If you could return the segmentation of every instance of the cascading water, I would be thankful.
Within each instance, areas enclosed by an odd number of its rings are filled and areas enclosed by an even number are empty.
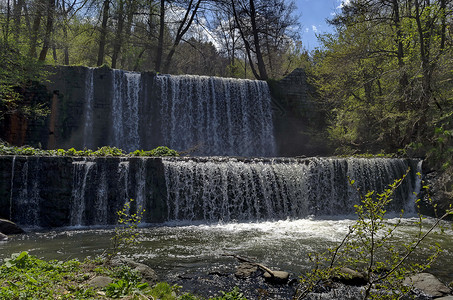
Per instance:
[[[168,220],[190,220],[225,221],[240,220],[244,221],[295,218],[302,218],[311,215],[334,215],[354,213],[354,204],[359,203],[359,196],[355,188],[350,186],[348,178],[356,179],[362,191],[372,190],[381,191],[396,179],[401,178],[409,167],[412,169],[401,188],[396,193],[392,208],[397,211],[405,207],[407,201],[415,190],[417,166],[416,162],[400,159],[348,159],[326,158],[294,159],[261,159],[243,160],[228,158],[189,158],[185,159],[164,159],[164,163],[167,192]]]
[[[13,216],[13,210],[12,212],[13,202],[13,198],[14,184],[15,166],[16,157],[14,154],[12,161],[11,173],[10,190],[9,209],[9,219],[12,220]]]
[[[18,193],[14,198],[12,189],[11,195],[14,199],[14,203],[11,203],[12,220],[17,222],[20,224],[25,224],[31,227],[40,227],[40,221],[41,199],[40,194],[41,186],[39,180],[40,169],[39,158],[34,161],[30,162],[27,156],[25,157],[25,161],[22,166],[21,173],[21,181],[22,185],[19,189]]]
[[[74,167],[74,173],[73,190],[71,210],[70,221],[71,226],[75,226],[86,225],[85,217],[85,213],[87,209],[87,200],[86,196],[87,190],[87,182],[90,171],[96,163],[92,161],[78,161],[73,163]]]
[[[136,182],[135,186],[136,186],[135,194],[136,200],[135,198],[137,208],[145,209],[146,195],[146,160],[145,158],[141,158],[140,157],[138,170],[135,175],[135,182]]]
[[[84,124],[83,147],[90,149],[94,148],[93,147],[93,143],[91,139],[92,138],[93,120],[93,109],[94,93],[93,74],[94,68],[87,68],[86,72],[85,85],[85,109]]]
[[[181,151],[193,149],[195,154],[200,155],[258,156],[275,156],[275,145],[273,130],[270,92],[266,82],[258,81],[186,75],[182,76],[156,75],[157,86],[161,92],[161,111],[163,144]]]
[[[121,70],[113,70],[113,96],[112,109],[113,139],[111,144],[126,151],[132,151],[140,148],[139,121],[140,120],[139,109],[139,104],[141,85],[141,74],[139,73],[129,72]]]

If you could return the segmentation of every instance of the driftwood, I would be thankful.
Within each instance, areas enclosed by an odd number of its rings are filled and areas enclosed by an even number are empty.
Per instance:
[[[222,254],[222,256],[228,256],[236,258],[239,261],[245,263],[249,263],[256,266],[266,272],[269,273],[272,278],[275,278],[276,276],[275,271],[273,271],[267,267],[259,263],[257,263],[247,258],[234,254]]]

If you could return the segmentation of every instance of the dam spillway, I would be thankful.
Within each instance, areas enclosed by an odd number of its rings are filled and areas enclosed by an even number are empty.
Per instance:
[[[108,157],[94,158],[15,156],[0,156],[1,179],[0,192],[0,216],[29,227],[46,227],[112,225],[116,223],[116,213],[129,199],[133,199],[132,212],[138,205],[145,209],[144,222],[159,223],[170,221],[198,221],[207,222],[230,221],[253,221],[293,219],[320,216],[351,215],[354,211],[354,204],[359,204],[359,198],[354,188],[350,186],[348,178],[355,179],[362,191],[369,190],[381,191],[396,179],[401,178],[409,167],[410,172],[397,192],[389,210],[398,212],[402,209],[411,210],[413,195],[419,187],[419,179],[416,173],[420,171],[420,161],[408,159],[362,158],[250,158],[212,157],[152,158],[125,157],[121,158]]]

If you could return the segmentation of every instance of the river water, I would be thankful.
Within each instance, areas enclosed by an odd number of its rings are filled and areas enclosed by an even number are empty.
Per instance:
[[[233,254],[248,257],[271,268],[289,271],[295,279],[311,267],[307,255],[311,252],[319,252],[339,243],[355,221],[350,217],[338,217],[332,218],[311,218],[291,220],[245,223],[192,223],[176,222],[161,224],[157,226],[146,224],[139,228],[140,234],[140,244],[123,254],[129,256],[154,268],[162,280],[174,282],[188,274],[228,273],[233,273],[238,263],[235,259],[224,254]],[[8,257],[13,253],[26,251],[41,258],[62,260],[91,258],[104,253],[110,246],[110,240],[114,233],[113,228],[76,228],[72,227],[54,231],[38,231],[12,237],[9,241],[0,243],[0,258]],[[429,253],[428,247],[437,242],[442,246],[444,252],[429,271],[446,282],[453,281],[453,270],[450,266],[453,258],[453,231],[447,227],[442,235],[438,229],[421,244],[422,251],[417,252],[413,259],[421,262]],[[416,217],[403,219],[395,236],[396,242],[403,240],[407,242],[409,238],[417,233]],[[429,228],[435,219],[425,219],[425,228]],[[390,218],[388,222],[397,222],[396,218]]]

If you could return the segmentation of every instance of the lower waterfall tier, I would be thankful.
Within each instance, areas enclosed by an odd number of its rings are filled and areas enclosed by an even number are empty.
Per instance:
[[[420,180],[417,174],[421,168],[421,161],[408,159],[362,158],[264,158],[248,159],[221,157],[147,158],[91,158],[0,156],[0,217],[10,219],[24,226],[37,227],[84,226],[116,224],[117,211],[130,199],[134,199],[131,209],[132,214],[139,206],[145,209],[144,222],[155,223],[180,220],[213,222],[275,220],[313,216],[329,216],[354,214],[354,205],[360,202],[357,187],[362,191],[373,190],[380,192],[396,179],[401,178],[410,167],[408,175],[395,194],[389,210],[398,212],[402,210],[413,211],[414,192],[419,192]],[[356,181],[356,188],[349,185],[349,179]]]

